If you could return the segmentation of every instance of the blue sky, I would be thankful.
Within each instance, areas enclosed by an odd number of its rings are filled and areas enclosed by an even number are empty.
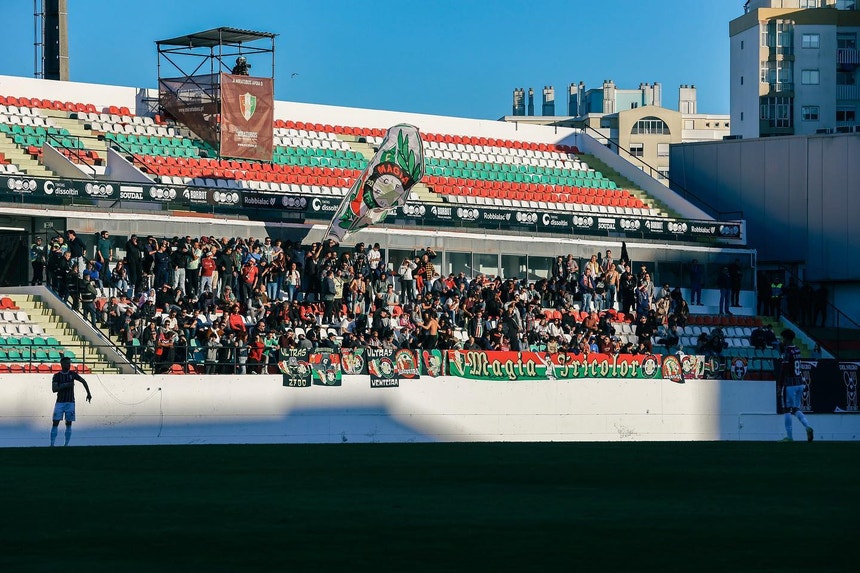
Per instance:
[[[729,67],[728,21],[742,15],[743,0],[564,0],[523,1],[417,0],[355,2],[344,0],[151,0],[144,2],[107,0],[69,0],[70,77],[76,81],[155,88],[157,74],[155,41],[221,26],[228,26],[276,33],[276,98],[282,100],[491,119],[510,113],[512,89],[535,87],[537,110],[543,85],[554,85],[558,111],[566,107],[566,85],[583,80],[590,89],[611,78],[621,88],[636,88],[642,81],[663,83],[663,106],[676,108],[679,84],[697,85],[700,113],[729,113],[728,71]],[[33,0],[2,0],[5,29],[0,37],[0,74],[33,77]]]

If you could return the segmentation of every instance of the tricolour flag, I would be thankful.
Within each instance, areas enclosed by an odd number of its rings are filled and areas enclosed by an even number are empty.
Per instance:
[[[381,222],[389,212],[406,203],[410,189],[424,176],[424,167],[423,145],[417,127],[405,124],[399,124],[390,128],[381,143],[377,152],[343,199],[330,224],[326,236],[340,242],[349,234],[354,233],[368,226]]]

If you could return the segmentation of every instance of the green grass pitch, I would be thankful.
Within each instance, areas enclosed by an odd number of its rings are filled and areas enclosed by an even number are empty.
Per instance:
[[[860,499],[860,444],[852,443],[709,443],[378,444],[40,448],[0,450],[0,540],[0,571],[168,572],[173,571],[697,571],[846,571],[860,568],[857,546]]]

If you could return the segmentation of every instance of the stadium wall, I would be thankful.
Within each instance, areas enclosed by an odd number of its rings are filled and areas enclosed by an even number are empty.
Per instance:
[[[314,386],[307,388],[283,387],[279,376],[154,376],[88,375],[94,402],[87,404],[79,387],[73,445],[160,445],[183,444],[509,441],[625,441],[778,440],[783,436],[783,417],[775,415],[774,382],[691,380],[682,385],[662,380],[595,379],[576,381],[509,382],[479,381],[448,377],[405,381],[397,388],[370,389],[368,377],[346,376],[341,387]],[[0,447],[47,446],[54,399],[47,376],[6,375],[0,389]],[[810,415],[818,440],[856,440],[860,434],[860,415]]]
[[[831,302],[856,321],[860,321],[860,270],[851,262],[860,241],[860,199],[856,191],[860,175],[860,135],[852,134],[790,136],[675,145],[670,148],[673,181],[677,181],[718,208],[742,210],[747,221],[748,245],[757,250],[759,264],[800,265],[804,280],[827,283],[832,295]]]

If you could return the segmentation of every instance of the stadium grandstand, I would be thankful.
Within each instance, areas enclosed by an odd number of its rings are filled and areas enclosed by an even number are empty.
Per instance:
[[[108,409],[91,443],[118,443],[108,428],[125,405],[138,404],[141,425],[152,428],[150,376],[165,376],[157,392],[177,392],[180,417],[194,392],[182,379],[208,379],[222,391],[245,374],[277,375],[284,386],[341,385],[341,376],[370,376],[371,387],[399,386],[399,380],[419,376],[474,380],[641,379],[745,384],[729,408],[702,385],[668,404],[641,389],[622,400],[659,401],[654,410],[675,412],[683,422],[641,422],[641,439],[737,439],[737,418],[753,404],[773,410],[773,375],[780,353],[775,331],[802,322],[788,312],[776,283],[763,305],[756,279],[756,251],[748,246],[743,213],[718,211],[651,178],[579,129],[273,101],[271,108],[271,152],[255,159],[223,153],[227,113],[210,113],[206,125],[176,119],[182,106],[168,105],[162,90],[0,76],[0,206],[3,297],[0,301],[0,372],[23,375],[54,373],[65,355],[79,372],[100,376],[115,392],[117,381],[134,380]],[[405,123],[420,128],[425,174],[388,218],[336,244],[325,234],[332,217],[377,152],[390,126]],[[418,431],[388,427],[373,439],[514,439],[619,439],[619,429],[587,429],[601,414],[589,411],[565,428],[530,427],[522,433],[474,421],[458,430],[425,427]],[[265,436],[262,441],[334,440],[332,427]],[[220,28],[203,34],[211,42],[262,34]],[[486,386],[490,411],[506,411],[512,398]],[[797,339],[808,356],[834,357],[801,331]],[[826,387],[815,408],[844,407],[836,389]],[[556,391],[565,405],[595,389],[587,385]],[[763,419],[748,422],[747,440],[770,434]],[[241,105],[246,121],[263,102],[245,94]],[[355,396],[346,391],[328,405],[350,411]],[[829,437],[842,440],[848,431],[839,423],[829,428]],[[228,391],[212,399],[215,409],[227,407]],[[696,420],[710,416],[719,421],[703,428]],[[247,415],[254,407],[239,404],[235,415]],[[364,427],[348,412],[345,423]],[[184,442],[180,431],[166,441]]]

